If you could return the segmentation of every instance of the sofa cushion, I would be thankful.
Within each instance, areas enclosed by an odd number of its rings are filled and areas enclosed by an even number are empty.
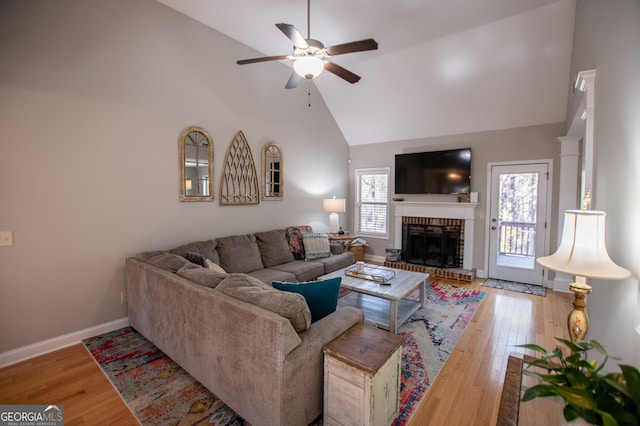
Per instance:
[[[280,281],[301,282],[314,280],[318,277],[325,274],[325,270],[324,265],[315,261],[308,262],[301,260],[296,260],[276,266],[270,268],[288,273],[294,276],[290,279],[277,279],[264,282]]]
[[[175,273],[181,268],[186,265],[194,265],[183,257],[172,253],[166,252],[161,252],[161,253],[146,260],[148,264],[149,263],[160,268],[170,271]]]
[[[290,248],[295,260],[305,260],[305,255],[304,246],[302,236],[303,233],[309,233],[313,232],[311,226],[304,225],[302,226],[298,226],[288,227],[286,230],[286,235]]]
[[[264,266],[269,267],[289,262],[294,260],[294,258],[288,243],[286,239],[284,230],[273,230],[273,231],[254,233],[259,248]]]
[[[210,259],[219,264],[219,259],[218,254],[216,250],[216,240],[206,240],[204,241],[198,241],[185,244],[170,250],[170,252],[184,257],[188,253],[197,253],[201,255],[206,259]]]
[[[212,288],[216,288],[223,279],[227,277],[227,274],[223,273],[218,273],[206,268],[196,267],[195,268],[190,265],[186,265],[177,271],[177,275],[190,280],[201,285]]]
[[[305,259],[306,261],[327,257],[331,255],[329,239],[327,233],[304,233],[302,234],[305,253]]]
[[[313,262],[323,264],[324,268],[324,274],[328,274],[342,268],[345,268],[355,263],[355,256],[352,252],[346,251],[343,253],[338,255],[334,255],[324,258],[315,259]]]
[[[237,235],[216,239],[217,249],[220,259],[219,265],[228,273],[244,273],[258,270],[264,267],[259,249],[254,235]]]
[[[246,274],[258,279],[263,282],[269,285],[274,281],[288,281],[293,282],[297,281],[296,276],[286,271],[283,271],[272,268],[264,268],[258,270],[246,273]]]
[[[230,274],[218,285],[217,290],[227,295],[255,305],[275,313],[289,320],[296,331],[299,332],[305,331],[311,324],[311,314],[305,298],[299,294],[291,293],[284,293],[275,289],[271,286],[253,277],[243,274]]]
[[[288,292],[298,293],[303,295],[311,311],[312,322],[315,322],[336,311],[339,291],[341,282],[341,277],[337,277],[321,281],[308,282],[299,284],[293,283],[272,282],[274,288]]]

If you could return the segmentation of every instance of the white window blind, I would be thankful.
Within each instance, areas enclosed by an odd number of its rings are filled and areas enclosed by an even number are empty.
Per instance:
[[[388,237],[389,186],[389,182],[390,168],[380,168],[378,169],[360,169],[356,170],[356,220],[357,234],[382,237]]]

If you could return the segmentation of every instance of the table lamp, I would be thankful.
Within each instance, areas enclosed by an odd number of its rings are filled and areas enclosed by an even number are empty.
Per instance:
[[[346,211],[346,199],[338,199],[334,196],[333,198],[325,199],[323,201],[323,212],[330,212],[330,221],[329,232],[332,234],[337,234],[339,231],[339,217],[337,213]]]
[[[549,256],[538,258],[537,262],[544,267],[553,271],[575,276],[575,282],[570,284],[570,289],[575,295],[573,308],[568,317],[568,325],[571,342],[578,342],[583,340],[588,330],[589,319],[585,310],[586,306],[585,296],[591,292],[592,287],[586,283],[586,278],[591,278],[609,280],[620,280],[628,277],[632,274],[627,270],[615,264],[609,257],[605,243],[605,211],[582,210],[565,210],[564,223],[561,242],[556,252]]]

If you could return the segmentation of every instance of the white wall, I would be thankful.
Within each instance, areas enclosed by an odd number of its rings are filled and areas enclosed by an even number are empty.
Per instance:
[[[610,257],[617,263],[633,272],[633,277],[622,281],[592,281],[593,292],[587,299],[587,307],[590,317],[590,329],[587,338],[599,340],[611,354],[622,358],[621,362],[640,366],[640,337],[634,328],[638,325],[638,277],[640,273],[640,52],[637,45],[640,38],[640,3],[636,0],[618,0],[607,2],[592,0],[577,1],[572,67],[572,76],[583,70],[596,69],[595,92],[595,165],[594,209],[607,211],[607,246]],[[571,103],[568,110],[576,109]]]
[[[309,223],[319,230],[328,230],[328,219],[321,209],[321,199],[328,195],[347,196],[348,146],[314,86],[309,109],[306,86],[290,91],[283,89],[291,69],[276,62],[239,67],[235,61],[258,53],[152,0],[94,0],[22,1],[1,2],[0,8],[0,230],[14,232],[14,247],[0,247],[0,353],[127,316],[125,305],[120,305],[120,292],[125,289],[124,258],[142,250],[169,248],[188,241]],[[263,202],[250,206],[219,206],[217,196],[223,157],[236,131],[242,130],[252,148],[256,167],[260,170],[260,148],[267,142],[276,141],[284,151],[284,201]],[[202,125],[215,140],[215,203],[180,203],[178,181],[178,135],[188,125]]]

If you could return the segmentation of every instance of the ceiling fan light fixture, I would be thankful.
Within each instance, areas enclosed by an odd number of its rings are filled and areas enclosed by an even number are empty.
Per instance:
[[[307,79],[312,79],[316,77],[321,74],[324,69],[324,61],[316,56],[302,56],[297,58],[293,64],[294,71],[300,76]]]

